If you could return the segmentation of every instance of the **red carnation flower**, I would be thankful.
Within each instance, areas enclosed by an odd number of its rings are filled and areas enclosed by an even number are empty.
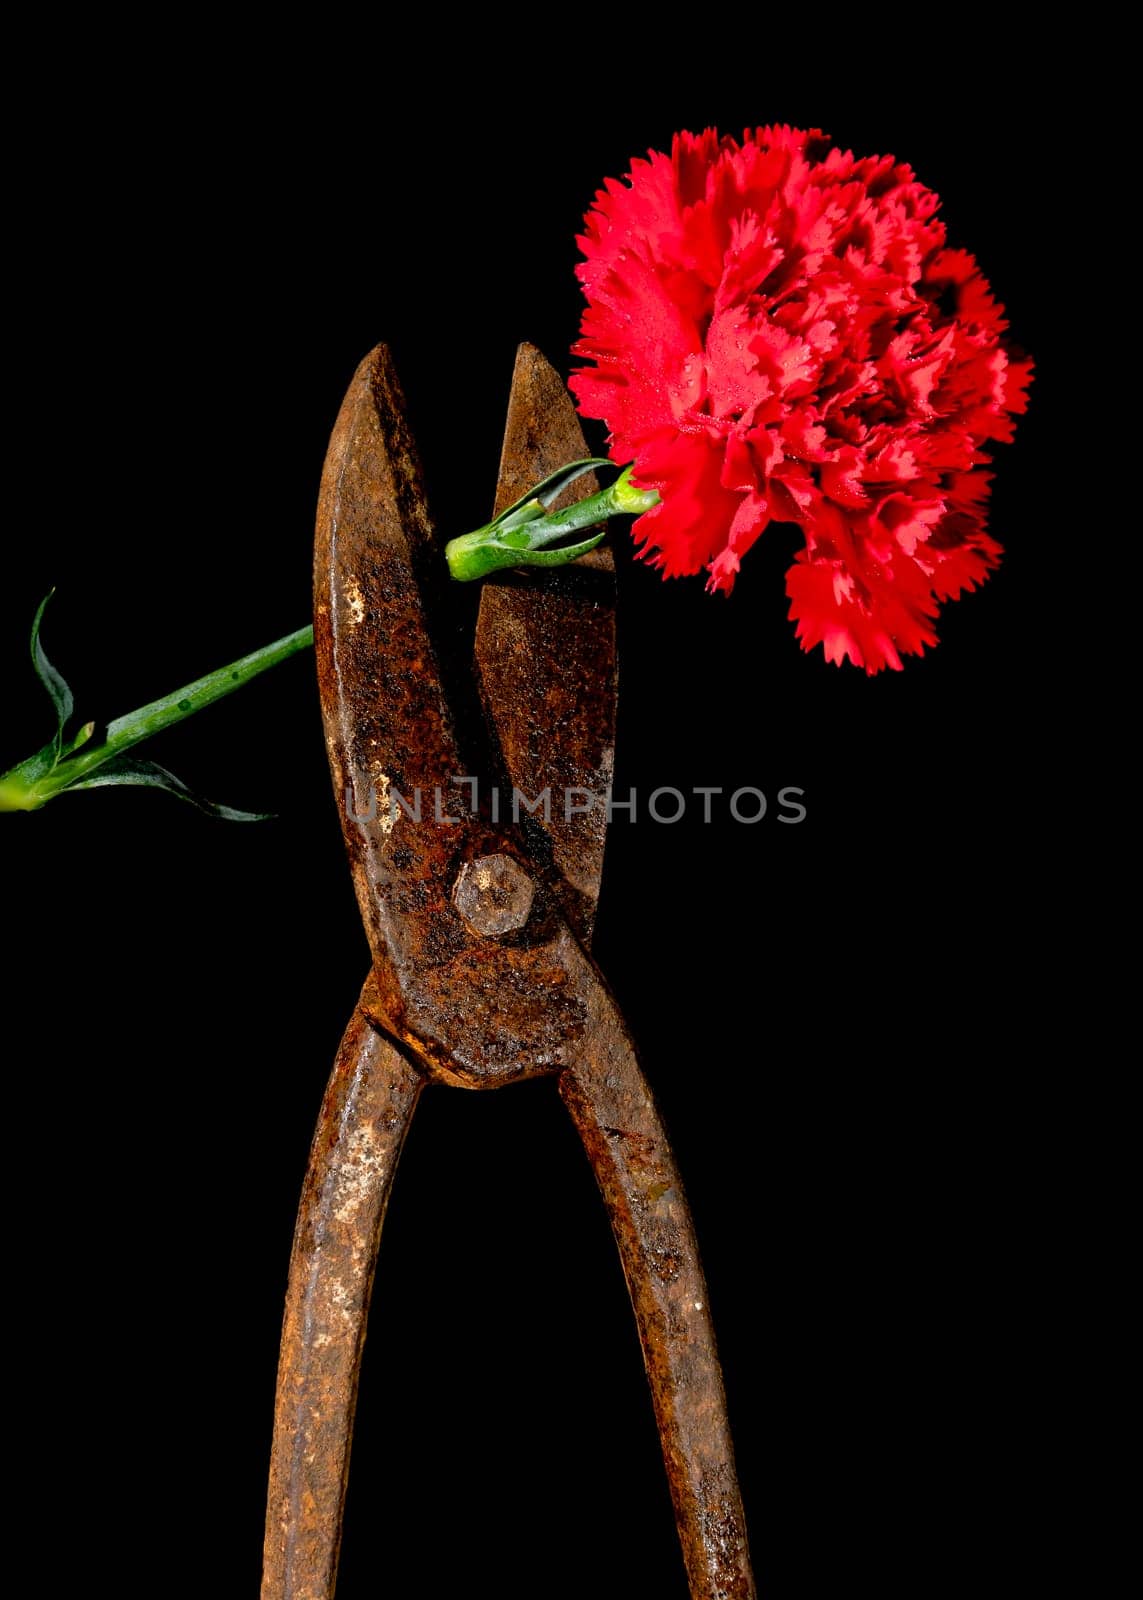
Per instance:
[[[743,557],[770,521],[796,522],[806,535],[786,583],[803,648],[823,643],[826,658],[840,664],[846,656],[872,674],[937,641],[933,625],[940,603],[976,586],[998,562],[1001,547],[985,532],[987,440],[1009,441],[1013,415],[1023,411],[1031,363],[1009,354],[1002,337],[1008,323],[971,255],[946,247],[937,196],[890,156],[856,160],[817,132],[777,127],[745,134],[741,143],[714,132],[676,134],[671,152],[634,162],[626,183],[608,180],[587,217],[579,275],[589,302],[573,354],[594,361],[570,380],[582,412],[608,424],[612,458],[635,463],[637,480],[662,499],[635,524],[643,555],[670,577],[709,570],[708,589],[730,591]]]

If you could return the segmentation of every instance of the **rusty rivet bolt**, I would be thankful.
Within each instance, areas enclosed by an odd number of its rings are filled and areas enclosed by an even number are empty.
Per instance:
[[[534,885],[526,873],[512,857],[500,853],[481,857],[464,865],[457,877],[452,896],[454,904],[472,930],[483,937],[500,937],[523,927],[529,916],[534,894]]]

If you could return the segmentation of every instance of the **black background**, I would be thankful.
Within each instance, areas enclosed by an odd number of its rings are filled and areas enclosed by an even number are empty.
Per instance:
[[[475,48],[479,33],[402,48],[348,37],[306,67],[203,49],[93,78],[80,96],[48,82],[12,180],[16,395],[0,654],[2,766],[42,741],[50,713],[25,661],[27,623],[45,589],[58,584],[43,636],[87,716],[109,718],[303,623],[309,615],[313,507],[328,434],[353,367],[379,338],[395,350],[439,528],[461,532],[487,515],[515,346],[530,338],[565,372],[580,310],[574,238],[597,183],[682,126],[820,125],[860,154],[891,149],[942,195],[951,241],[975,251],[1039,370],[1016,446],[1000,450],[991,521],[1007,559],[981,592],[945,608],[937,650],[873,681],[796,646],[782,585],[796,537],[774,527],[751,554],[731,600],[706,596],[698,579],[665,585],[618,540],[623,660],[617,787],[758,786],[771,802],[759,825],[614,823],[595,951],[629,1018],[676,1144],[704,1249],[759,1580],[773,1600],[863,1581],[887,1595],[963,1593],[1018,1569],[1021,1550],[1051,1537],[1027,1488],[1028,1461],[1045,1447],[1038,1328],[1053,1202],[1041,1183],[1050,1097],[1022,1040],[1024,948],[1039,914],[1032,833],[1059,776],[1055,689],[1043,648],[1057,538],[1048,467],[1057,333],[1038,224],[1049,208],[1047,91],[1003,59],[945,52],[940,69],[797,37],[671,43],[659,61],[630,44],[574,45],[560,78],[526,39],[463,90],[441,64]],[[257,1581],[278,1333],[293,1214],[321,1090],[369,959],[340,845],[308,655],[157,743],[152,753],[212,798],[279,814],[263,826],[225,826],[150,791],[104,790],[0,821],[14,1144],[28,1163],[12,1194],[11,1279],[36,1422],[20,1440],[30,1499],[81,1521],[86,1559],[156,1593],[141,1547],[159,1541],[188,1592],[249,1595]],[[363,1389],[339,1600],[386,1594],[683,1598],[685,1591],[631,1317],[592,1179],[549,1081],[495,1095],[429,1094],[417,1116],[386,1225]],[[777,790],[804,788],[805,822],[780,824]],[[62,125],[58,156],[38,136]]]

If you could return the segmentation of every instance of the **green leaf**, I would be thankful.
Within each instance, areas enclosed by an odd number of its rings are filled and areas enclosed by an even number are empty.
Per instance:
[[[525,507],[537,500],[545,511],[570,484],[597,468],[612,468],[614,463],[604,458],[586,458],[568,464],[554,472],[499,514],[488,527],[497,528]]]
[[[110,758],[90,777],[68,786],[67,792],[104,786],[127,785],[161,788],[194,805],[207,814],[229,821],[258,821],[270,819],[273,813],[251,813],[213,803],[198,795],[172,773],[154,762],[125,755]]]
[[[7,779],[12,779],[30,787],[47,774],[51,772],[58,763],[59,753],[57,742],[53,739],[37,752],[3,775]]]
[[[74,709],[74,701],[71,689],[60,673],[50,663],[40,641],[40,629],[46,607],[54,592],[54,588],[45,596],[36,613],[31,632],[31,654],[36,673],[51,698],[57,714],[57,731],[52,745],[48,747],[54,750],[54,761],[58,760],[62,745],[65,726]]]
[[[604,531],[577,544],[546,549],[538,548],[517,555],[513,558],[521,564],[531,566],[557,566],[566,564],[598,546],[606,535]]]
[[[80,728],[61,753],[61,757],[65,758],[72,755],[89,742],[94,733],[95,727],[94,721],[89,721]]]

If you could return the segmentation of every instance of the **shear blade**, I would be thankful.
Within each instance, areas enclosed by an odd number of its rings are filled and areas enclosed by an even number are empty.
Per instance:
[[[606,830],[607,799],[613,774],[617,679],[614,565],[610,552],[600,548],[564,569],[503,574],[482,584],[474,657],[485,711],[510,783],[523,800],[515,802],[533,854],[544,869],[568,923],[581,942],[590,943],[600,886]],[[588,453],[572,400],[559,376],[534,345],[522,344],[517,351],[493,514],[510,504],[548,474]],[[577,482],[568,498],[589,494],[597,487],[593,474]]]

